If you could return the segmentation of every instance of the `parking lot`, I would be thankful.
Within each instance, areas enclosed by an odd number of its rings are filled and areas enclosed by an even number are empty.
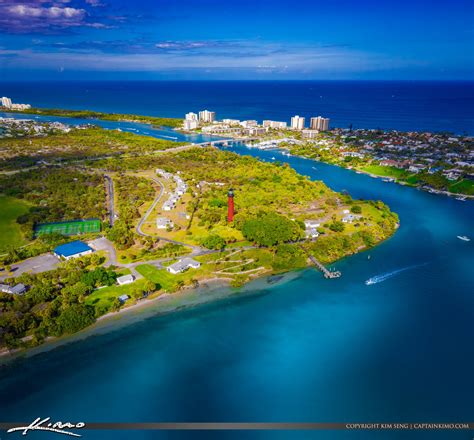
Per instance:
[[[0,273],[0,280],[11,277],[17,277],[22,274],[26,272],[33,273],[39,273],[55,269],[59,263],[59,259],[49,252],[48,254],[40,255],[41,256],[34,257],[19,263],[11,265],[12,269],[12,273],[8,275],[5,271]]]

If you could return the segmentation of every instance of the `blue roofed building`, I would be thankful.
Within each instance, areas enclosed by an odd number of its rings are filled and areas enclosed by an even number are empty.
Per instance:
[[[85,243],[81,241],[72,241],[74,242],[67,243],[59,246],[54,249],[54,253],[58,258],[62,258],[68,260],[72,258],[82,257],[82,256],[90,254],[93,252],[93,249]]]

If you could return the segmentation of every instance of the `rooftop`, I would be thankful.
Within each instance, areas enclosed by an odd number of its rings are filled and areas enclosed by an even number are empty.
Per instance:
[[[59,246],[54,249],[54,253],[58,255],[66,257],[78,254],[84,252],[88,251],[93,249],[85,243],[81,241],[74,241],[69,243]]]

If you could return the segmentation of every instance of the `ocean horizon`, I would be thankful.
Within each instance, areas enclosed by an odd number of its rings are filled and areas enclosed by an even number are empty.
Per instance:
[[[458,134],[474,134],[474,81],[441,81],[399,80],[395,81],[375,80],[276,81],[262,80],[227,81],[223,80],[171,81],[162,80],[144,81],[92,81],[67,80],[61,81],[3,82],[0,93],[5,96],[10,96],[17,102],[28,103],[35,107],[91,110],[183,118],[185,113],[207,108],[216,112],[217,118],[268,119],[287,121],[295,114],[308,118],[319,115],[330,118],[332,127],[346,128],[352,124],[353,128],[382,129],[386,130],[452,132]]]

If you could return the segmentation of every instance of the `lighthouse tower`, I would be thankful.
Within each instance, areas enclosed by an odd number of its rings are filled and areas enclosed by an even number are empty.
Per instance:
[[[233,221],[234,217],[234,192],[232,188],[228,191],[228,212],[227,219],[229,223]]]

